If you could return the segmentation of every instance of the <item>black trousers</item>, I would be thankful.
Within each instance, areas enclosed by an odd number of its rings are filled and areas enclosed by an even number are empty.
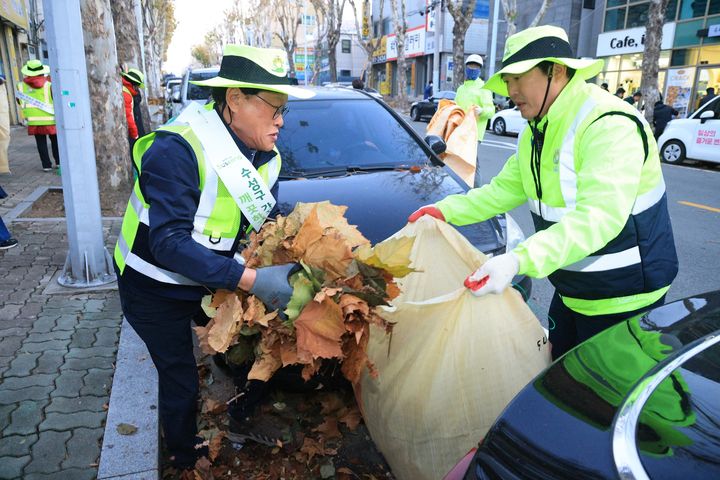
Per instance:
[[[37,134],[34,135],[37,147],[39,153],[43,168],[51,168],[52,166],[48,150],[46,137],[49,135],[50,139],[53,157],[56,165],[60,165],[60,161],[59,157],[57,135],[51,135]]]
[[[555,360],[577,345],[598,333],[616,324],[663,304],[665,299],[665,295],[651,305],[632,311],[614,314],[591,316],[583,315],[572,310],[565,305],[557,292],[554,292],[548,314],[555,327],[549,331],[549,340],[552,345],[552,359]]]
[[[196,415],[199,390],[199,377],[193,350],[191,323],[195,316],[201,312],[200,301],[175,300],[153,296],[119,280],[118,284],[122,308],[126,319],[146,345],[158,372],[159,386],[159,414],[167,448],[174,457],[177,465],[194,465],[197,455],[195,447],[197,431]]]

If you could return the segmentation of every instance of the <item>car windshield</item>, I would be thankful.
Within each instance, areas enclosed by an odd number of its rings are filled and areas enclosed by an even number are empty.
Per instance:
[[[195,85],[191,83],[188,83],[187,98],[190,100],[206,100],[210,97],[211,91],[210,87]],[[190,74],[190,80],[192,81],[205,80],[217,76],[218,72],[216,71],[211,71],[209,72],[194,72]]]
[[[417,140],[400,124],[398,120],[374,100],[364,99],[333,99],[293,101],[289,104],[290,111],[284,118],[284,125],[280,133],[277,145],[282,157],[282,175],[288,177],[303,175],[343,173],[350,169],[377,169],[426,164],[429,156]]]

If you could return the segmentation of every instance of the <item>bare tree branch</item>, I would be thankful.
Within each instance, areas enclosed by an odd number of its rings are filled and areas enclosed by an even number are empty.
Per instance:
[[[447,0],[447,8],[454,21],[453,32],[453,89],[457,89],[465,80],[464,62],[465,42],[465,35],[472,21],[476,4],[476,0]]]

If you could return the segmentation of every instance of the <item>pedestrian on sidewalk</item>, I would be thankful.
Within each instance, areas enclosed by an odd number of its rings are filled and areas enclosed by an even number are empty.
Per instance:
[[[10,132],[9,109],[5,77],[0,74],[0,174],[11,173],[9,167],[8,150],[10,139]]]
[[[642,93],[638,90],[637,89],[632,95],[625,98],[623,100],[632,106],[633,106],[638,109],[640,109],[640,101],[642,97]]]
[[[60,158],[58,150],[57,135],[51,86],[50,80],[48,76],[50,69],[39,60],[31,59],[22,67],[21,72],[25,77],[23,81],[17,84],[16,99],[22,110],[22,114],[28,126],[28,135],[34,135],[43,170],[47,172],[51,171],[53,166],[48,153],[47,142],[47,136],[50,139],[53,157],[55,161],[55,168],[60,168]]]
[[[428,84],[425,86],[424,90],[423,99],[426,100],[433,96],[433,80],[429,80]]]
[[[655,131],[654,134],[656,141],[664,131],[667,125],[673,118],[678,116],[680,112],[668,105],[664,104],[662,97],[660,94],[659,100],[654,104],[653,123]]]
[[[17,246],[18,241],[12,237],[1,216],[0,218],[0,250],[5,250]],[[0,185],[0,199],[4,199],[8,196],[4,189]]]
[[[667,205],[667,199],[657,146],[651,128],[638,111],[620,99],[607,95],[600,87],[587,81],[603,70],[604,60],[575,58],[565,31],[559,27],[543,26],[526,29],[511,36],[507,40],[501,70],[488,80],[486,88],[514,100],[528,126],[519,137],[517,151],[508,159],[500,173],[488,184],[459,195],[450,195],[436,204],[424,207],[410,215],[409,222],[427,214],[455,225],[466,225],[487,220],[527,202],[537,231],[509,252],[492,257],[467,279],[478,287],[468,287],[476,295],[504,292],[518,273],[537,278],[549,277],[556,290],[548,313],[556,327],[549,332],[553,358],[557,358],[579,343],[604,329],[663,303],[666,294],[678,271],[678,262]]]
[[[141,96],[140,89],[144,87],[144,76],[142,72],[135,68],[129,68],[128,70],[121,73],[122,81],[122,86],[125,114],[128,127],[128,139],[130,147],[131,157],[132,155],[132,149],[136,140],[145,134],[145,129],[142,120],[140,108]]]
[[[475,106],[477,113],[477,136],[478,142],[482,142],[484,137],[488,121],[495,113],[495,109],[493,99],[492,91],[483,88],[485,83],[480,76],[481,69],[483,65],[483,60],[481,56],[476,54],[472,54],[465,60],[465,75],[466,79],[462,85],[458,88],[455,100],[456,104],[465,110]]]
[[[218,77],[192,83],[211,87],[213,102],[203,107],[192,104],[170,124],[138,140],[133,159],[138,175],[114,253],[114,262],[122,308],[126,319],[145,343],[157,369],[159,381],[159,413],[167,448],[176,467],[190,469],[207,449],[197,448],[202,441],[197,435],[196,415],[199,380],[193,349],[191,322],[202,317],[201,298],[216,289],[241,290],[254,294],[271,310],[284,311],[293,292],[287,278],[299,265],[291,264],[252,269],[246,268],[234,258],[241,242],[254,229],[258,231],[267,218],[277,212],[278,181],[282,161],[274,146],[283,124],[289,94],[299,98],[309,98],[313,93],[290,85],[284,51],[238,45],[226,45]],[[227,164],[228,157],[238,160]]]

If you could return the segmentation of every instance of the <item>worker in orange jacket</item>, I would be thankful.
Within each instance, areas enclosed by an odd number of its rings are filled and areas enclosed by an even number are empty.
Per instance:
[[[138,95],[139,89],[144,87],[144,76],[142,72],[135,68],[131,68],[121,73],[122,81],[122,85],[125,114],[128,126],[128,136],[131,152],[135,141],[139,136],[138,126],[135,119],[134,108],[134,102],[133,97]]]

